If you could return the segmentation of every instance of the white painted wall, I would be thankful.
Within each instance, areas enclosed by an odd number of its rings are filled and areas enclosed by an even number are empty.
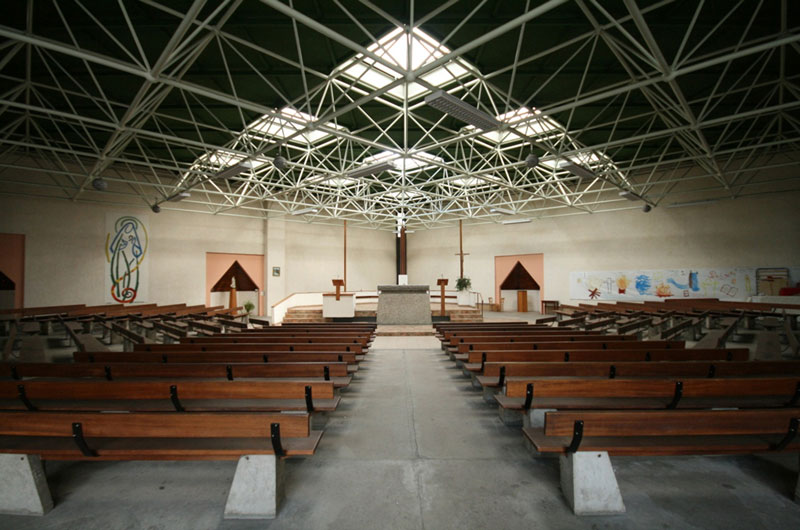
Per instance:
[[[331,279],[343,277],[343,227],[326,225],[285,222],[286,294],[305,291],[333,291]],[[395,267],[395,246],[394,235],[389,232],[348,227],[347,240],[347,291],[374,290],[378,284],[394,283]]]
[[[106,211],[148,215],[150,226],[150,292],[153,303],[204,303],[205,252],[266,253],[268,307],[293,292],[332,291],[331,279],[342,275],[342,227],[288,222],[281,219],[262,220],[167,211],[155,214],[146,208],[104,206],[55,200],[0,197],[0,232],[26,234],[26,306],[74,303],[102,304],[106,263],[103,251]],[[544,252],[543,298],[567,301],[569,271],[584,270],[781,266],[800,266],[800,193],[725,201],[709,205],[671,209],[657,208],[645,215],[639,209],[593,215],[579,215],[539,220],[523,225],[464,225],[465,274],[472,279],[473,289],[482,293],[486,302],[494,290],[494,256]],[[395,284],[395,237],[391,232],[348,228],[348,290],[374,290],[378,284]],[[442,275],[454,283],[458,274],[458,228],[418,231],[408,236],[409,283],[434,285]],[[281,278],[271,277],[271,266],[281,266]]]
[[[121,214],[148,215],[150,240],[147,257],[150,261],[149,302],[164,304],[174,303],[205,304],[205,252],[259,253],[263,251],[262,221],[235,217],[215,216],[165,210],[156,215],[147,208],[105,206],[56,200],[0,197],[0,232],[26,234],[25,279],[25,306],[35,306],[80,303],[91,305],[104,303],[104,277],[108,270],[104,252],[105,236],[105,213],[109,211]]]
[[[591,215],[578,215],[536,220],[529,224],[503,225],[498,224],[464,225],[465,275],[471,278],[473,289],[482,293],[485,301],[494,293],[494,256],[536,253],[544,253],[543,299],[569,300],[568,280],[570,271],[632,269],[795,266],[800,265],[800,193],[741,199],[683,208],[656,208],[646,215],[637,209]],[[436,279],[443,275],[453,284],[458,275],[458,228],[418,231],[409,235],[409,282],[435,285]]]

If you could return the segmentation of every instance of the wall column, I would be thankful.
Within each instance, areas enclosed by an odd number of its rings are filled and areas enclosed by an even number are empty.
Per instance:
[[[265,313],[272,317],[272,305],[278,302],[287,296],[286,287],[286,276],[288,272],[285,265],[285,243],[286,221],[281,218],[271,218],[264,221],[264,258],[265,269],[264,274],[266,281]],[[280,276],[273,276],[273,267],[280,267]]]

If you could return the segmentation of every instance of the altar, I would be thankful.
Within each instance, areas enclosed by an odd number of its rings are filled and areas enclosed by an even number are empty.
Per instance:
[[[432,324],[430,300],[430,291],[428,285],[383,285],[378,287],[379,296],[377,314],[377,324]]]

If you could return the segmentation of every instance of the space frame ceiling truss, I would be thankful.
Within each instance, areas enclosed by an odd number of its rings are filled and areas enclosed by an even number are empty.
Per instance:
[[[264,217],[302,213],[291,218],[320,222],[347,220],[357,226],[394,230],[399,218],[409,228],[447,226],[459,219],[494,223],[505,217],[496,210],[533,218],[631,208],[618,192],[631,191],[653,206],[689,199],[728,198],[800,188],[796,181],[769,170],[796,165],[800,127],[800,72],[788,71],[785,65],[800,54],[800,30],[788,24],[786,0],[782,0],[780,28],[768,37],[749,38],[747,24],[735,47],[709,50],[696,43],[694,25],[705,6],[700,2],[675,54],[669,58],[648,24],[670,0],[640,8],[634,0],[623,0],[627,13],[613,17],[598,0],[575,0],[591,30],[528,56],[522,46],[524,32],[534,29],[538,18],[568,1],[550,0],[452,51],[446,47],[454,32],[438,42],[424,32],[424,18],[405,22],[377,10],[395,30],[375,36],[340,4],[372,45],[365,47],[278,0],[261,0],[265,7],[288,17],[294,28],[293,54],[267,50],[224,29],[242,1],[222,0],[209,12],[203,0],[196,0],[185,13],[174,11],[167,2],[143,1],[178,24],[156,61],[148,60],[123,1],[118,4],[129,34],[124,44],[88,5],[78,4],[88,20],[118,47],[105,55],[81,45],[81,37],[70,31],[70,19],[54,4],[70,39],[57,41],[36,32],[31,0],[25,29],[0,25],[0,154],[1,193],[127,204],[137,202],[215,214]],[[501,122],[499,130],[485,131],[463,124],[456,127],[428,107],[423,97],[441,88]],[[355,56],[327,73],[304,65],[299,25],[350,49]],[[518,36],[514,63],[481,73],[463,56],[509,32]],[[569,58],[523,100],[514,89],[516,71],[556,54]],[[299,72],[305,93],[288,95],[249,59],[253,53]],[[226,73],[227,87],[210,88],[184,78],[209,49],[217,54]],[[577,91],[558,101],[538,102],[539,91],[558,80],[560,69],[569,66],[583,71]],[[280,109],[238,96],[242,62],[250,75],[282,98]],[[106,96],[99,70],[122,73],[141,83],[132,100],[118,101]],[[590,77],[599,48],[610,51],[626,77],[599,86]],[[682,77],[713,68],[722,70],[718,83],[700,96],[688,95]],[[576,112],[589,103],[603,105],[596,118],[578,123]],[[232,130],[216,109],[237,110],[242,125]],[[24,56],[26,76],[18,77],[4,71],[6,65]],[[750,9],[751,23],[759,16],[760,5],[739,2],[730,11]],[[343,123],[354,113],[365,126],[350,131]],[[90,186],[99,177],[111,185],[102,195]],[[31,76],[34,62],[48,72],[47,80]],[[183,104],[179,112],[162,104],[177,95]],[[167,201],[181,192],[191,192],[178,206]],[[218,178],[227,168],[244,163],[244,170]],[[634,111],[634,98],[646,100],[648,109]],[[525,157],[533,151],[540,163],[530,168]],[[744,105],[754,93],[762,94],[758,105]],[[634,133],[616,134],[627,124],[636,124]],[[776,60],[780,66],[777,76],[765,66]],[[381,172],[363,174],[372,165],[384,164]],[[728,81],[733,63],[742,75]],[[577,174],[566,168],[572,163],[585,169]],[[725,14],[713,31],[724,31]],[[20,169],[35,175],[24,179],[18,176]],[[508,87],[496,83],[510,74]],[[276,156],[289,162],[280,169]],[[175,132],[188,126],[194,134]],[[721,130],[710,140],[707,130]],[[88,75],[72,75],[77,67]],[[391,133],[400,126],[402,138]],[[227,137],[225,142],[204,139]]]

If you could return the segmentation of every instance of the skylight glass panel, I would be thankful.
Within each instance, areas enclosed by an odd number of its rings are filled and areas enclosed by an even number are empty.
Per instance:
[[[279,111],[280,116],[265,115],[248,125],[247,130],[250,134],[261,137],[287,139],[318,119],[314,116],[287,106]],[[315,129],[296,136],[291,140],[311,144],[331,135],[330,133],[319,129]],[[346,129],[331,122],[325,122],[324,127],[333,129],[344,130]]]
[[[465,187],[474,187],[480,185],[487,185],[494,186],[493,182],[500,180],[496,177],[491,175],[483,175],[480,177],[474,177],[468,176],[460,177],[450,180],[449,183],[456,186]]]
[[[367,48],[370,52],[403,70],[415,70],[449,53],[450,50],[419,29],[412,30],[410,41],[411,58],[409,62],[409,42],[406,34],[401,28],[397,28]],[[361,54],[360,53],[337,69],[345,76],[374,89],[379,89],[402,77],[400,73],[385,65]],[[420,77],[438,88],[446,85],[469,73],[466,67],[454,59]],[[428,89],[417,83],[408,83],[408,97],[413,98],[426,93]],[[403,84],[386,92],[399,99],[404,99],[406,89]]]
[[[553,169],[561,170],[563,166],[571,162],[589,168],[597,165],[603,162],[610,162],[608,159],[602,158],[595,153],[591,152],[587,153],[581,153],[560,159],[540,160],[540,165]]]
[[[518,131],[525,137],[537,140],[551,139],[561,135],[562,128],[557,122],[537,109],[532,110],[523,106],[518,109],[496,116],[497,120],[508,125]],[[479,136],[495,143],[505,143],[522,139],[518,133],[502,129],[483,133]],[[474,132],[475,127],[470,125],[465,128]]]
[[[402,157],[390,151],[384,151],[368,157],[363,160],[363,166],[369,166],[383,162],[388,162],[397,171],[402,171],[404,167],[407,172],[437,167],[435,166],[444,162],[442,158],[423,151],[414,153],[413,157]]]
[[[422,196],[422,193],[417,191],[410,190],[408,191],[391,191],[383,193],[383,196],[391,198],[400,200],[404,199],[417,198]]]

